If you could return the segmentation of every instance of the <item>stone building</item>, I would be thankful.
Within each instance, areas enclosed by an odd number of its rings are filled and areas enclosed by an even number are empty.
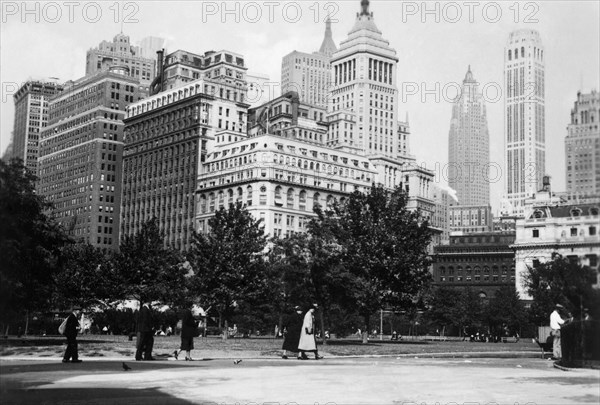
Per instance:
[[[582,196],[600,194],[600,131],[599,127],[600,113],[600,94],[595,90],[587,94],[577,93],[577,99],[571,112],[571,121],[567,128],[568,134],[565,140],[566,186],[567,194]]]
[[[124,113],[126,105],[140,100],[139,81],[131,77],[126,67],[113,66],[107,71],[102,71],[74,82],[66,83],[63,91],[50,100],[48,110],[48,124],[41,134],[38,172],[39,182],[37,186],[38,193],[46,197],[54,206],[53,215],[56,219],[76,241],[108,249],[118,249],[121,200]]]
[[[544,48],[539,33],[531,29],[521,29],[511,33],[504,50],[504,59],[505,103],[504,107],[505,133],[505,162],[506,166],[505,187],[506,195],[512,214],[523,215],[525,201],[542,188],[542,180],[545,173],[545,60]]]
[[[244,103],[244,86],[216,77],[209,79],[198,79],[158,93],[130,106],[127,110],[125,120],[125,146],[123,168],[123,206],[121,236],[135,234],[146,221],[156,217],[160,228],[166,235],[165,244],[186,251],[190,245],[196,211],[194,200],[198,177],[202,172],[202,164],[217,138],[217,133],[221,134],[220,142],[234,142],[245,138],[248,105]],[[236,57],[238,66],[243,67],[243,59]]]
[[[527,202],[525,216],[516,221],[516,238],[512,247],[515,251],[516,269],[516,287],[522,299],[531,299],[526,292],[523,283],[529,268],[551,260],[553,254],[557,253],[582,265],[590,266],[598,272],[599,267],[598,258],[600,254],[600,236],[598,232],[600,217],[600,199],[583,203],[567,203],[559,197],[552,196],[548,185]],[[600,286],[600,281],[596,280],[595,286]]]
[[[481,232],[464,235],[450,235],[450,241],[449,245],[434,247],[433,284],[442,287],[465,288],[469,287],[478,293],[483,298],[491,298],[497,289],[503,286],[515,286],[515,255],[511,247],[515,239],[515,233]]]
[[[141,47],[130,44],[130,36],[120,33],[114,36],[113,41],[103,41],[95,48],[89,49],[86,54],[86,75],[92,75],[100,71],[106,70],[111,66],[126,66],[129,68],[128,73],[131,77],[138,79],[141,87],[140,91],[143,95],[147,95],[149,86],[155,77],[156,69],[156,54],[147,55],[151,43],[144,42],[143,47],[147,54],[142,56],[143,52]]]
[[[37,166],[39,154],[39,145],[41,134],[48,124],[48,112],[49,100],[54,96],[63,90],[63,85],[50,81],[31,81],[24,83],[18,91],[12,96],[15,104],[15,114],[13,131],[11,139],[12,148],[7,156],[8,159],[15,158],[21,158],[26,167],[30,169],[33,173],[37,173]]]

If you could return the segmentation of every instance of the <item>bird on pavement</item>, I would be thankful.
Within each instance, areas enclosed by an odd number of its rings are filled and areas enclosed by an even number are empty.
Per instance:
[[[242,360],[240,359],[236,360],[235,359],[234,364],[236,364],[236,365],[242,362]]]
[[[122,362],[122,367],[124,371],[128,371],[133,369],[132,368],[128,366],[125,362]]]

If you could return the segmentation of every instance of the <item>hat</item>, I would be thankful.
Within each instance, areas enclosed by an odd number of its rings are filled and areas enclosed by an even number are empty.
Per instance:
[[[314,303],[311,307],[315,309],[318,309],[318,304]]]
[[[299,306],[294,306],[294,310],[299,311],[297,310],[301,310],[301,307]]]
[[[555,308],[564,308],[562,305],[557,303],[555,306]]]

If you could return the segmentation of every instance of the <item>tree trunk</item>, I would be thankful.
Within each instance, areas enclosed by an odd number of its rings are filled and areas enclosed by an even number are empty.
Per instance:
[[[24,336],[27,336],[28,334],[29,318],[29,312],[30,311],[26,310],[26,321],[24,333]]]
[[[320,314],[320,319],[321,333],[323,344],[324,345],[326,346],[327,344],[327,340],[325,336],[325,331],[324,324],[325,326],[324,319],[324,309]]]
[[[222,336],[223,340],[227,340],[228,339],[229,331],[228,325],[228,321],[227,318],[224,322],[224,327]]]
[[[363,344],[367,344],[368,343],[370,316],[368,315],[364,315],[364,322],[365,324],[362,336],[362,342]]]

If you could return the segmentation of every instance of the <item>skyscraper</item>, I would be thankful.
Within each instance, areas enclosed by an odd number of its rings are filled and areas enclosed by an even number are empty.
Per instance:
[[[142,48],[135,46],[130,44],[130,37],[122,33],[118,33],[111,41],[102,41],[97,47],[88,50],[86,56],[86,75],[90,75],[103,70],[107,70],[109,66],[118,65],[126,65],[129,69],[129,75],[139,80],[140,84],[145,88],[148,88],[155,76],[157,54],[149,55],[142,55],[142,49],[147,53],[152,49],[157,46],[157,39],[152,40],[151,38],[142,44]]]
[[[449,135],[449,148],[448,181],[450,187],[455,190],[459,205],[478,205],[487,206],[490,202],[490,193],[488,169],[490,161],[489,152],[489,136],[487,124],[486,109],[484,100],[478,88],[478,82],[474,79],[470,65],[463,81],[461,93],[454,102]]]
[[[398,152],[398,116],[398,90],[396,80],[396,71],[398,59],[396,52],[382,36],[374,21],[373,13],[369,12],[369,1],[363,0],[361,4],[361,12],[357,14],[356,20],[346,39],[341,42],[339,50],[334,54],[331,61],[333,76],[333,85],[330,100],[330,132],[328,138],[328,145],[334,147],[343,147],[356,149],[368,155],[377,155],[396,159]]]
[[[66,89],[50,101],[48,124],[41,135],[38,169],[39,182],[37,186],[38,193],[45,196],[54,206],[53,214],[57,220],[76,241],[108,249],[118,249],[119,224],[121,201],[123,139],[123,117],[126,104],[140,100],[139,81],[129,76],[127,68],[114,66],[107,70],[64,85]]]
[[[600,118],[600,93],[594,90],[586,95],[578,92],[577,99],[571,112],[571,122],[567,128],[568,133],[565,139],[566,185],[567,193],[573,195],[600,195],[600,132],[598,122]]]
[[[39,142],[42,131],[46,126],[48,121],[48,103],[50,98],[63,90],[63,86],[55,82],[43,81],[27,81],[14,95],[15,111],[14,126],[11,143],[12,149],[9,158],[21,158],[26,166],[36,174],[39,152]]]
[[[326,26],[325,37],[318,52],[308,53],[294,51],[287,55],[282,60],[281,77],[281,95],[291,91],[298,93],[301,102],[311,104],[322,108],[326,108],[331,84],[331,66],[330,62],[332,54],[338,49],[333,41],[330,18],[326,22]]]
[[[525,200],[542,188],[542,179],[545,173],[545,59],[544,50],[539,33],[530,29],[522,29],[511,33],[504,51],[505,111],[505,155],[506,169],[505,173],[506,199],[513,213],[523,214]]]

